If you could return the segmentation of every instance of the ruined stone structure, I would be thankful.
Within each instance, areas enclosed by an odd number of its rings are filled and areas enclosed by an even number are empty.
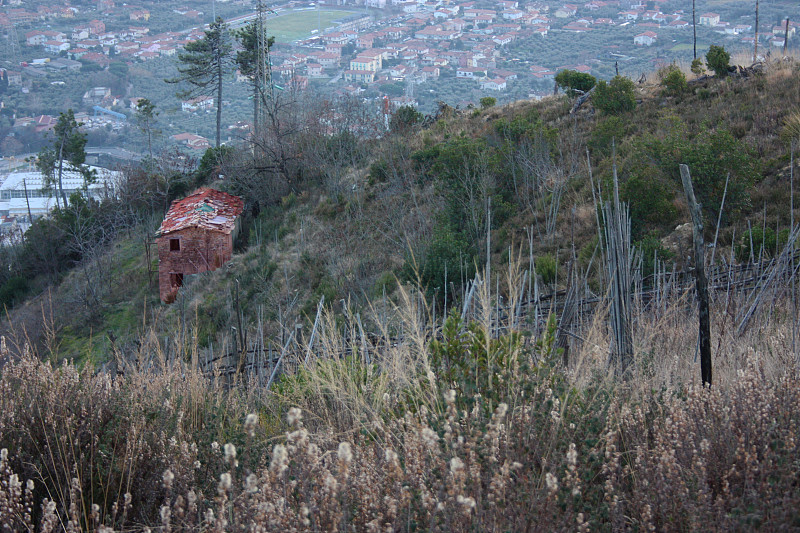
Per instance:
[[[209,188],[203,188],[184,198],[173,202],[156,235],[159,261],[159,292],[161,300],[165,303],[172,303],[176,298],[185,276],[202,272],[216,270],[232,257],[233,242],[239,227],[238,218],[244,208],[242,198]]]

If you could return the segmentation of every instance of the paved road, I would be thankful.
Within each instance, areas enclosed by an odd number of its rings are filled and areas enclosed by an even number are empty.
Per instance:
[[[89,155],[107,155],[111,157],[125,161],[138,161],[144,158],[143,154],[136,153],[122,148],[114,147],[86,147],[86,153]]]

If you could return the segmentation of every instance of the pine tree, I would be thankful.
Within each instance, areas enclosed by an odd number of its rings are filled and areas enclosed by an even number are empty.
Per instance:
[[[152,137],[160,132],[154,128],[159,113],[155,110],[156,106],[148,99],[142,98],[137,101],[135,113],[137,124],[140,130],[147,136],[148,150],[151,161],[153,157],[152,146]]]
[[[274,43],[274,37],[267,38],[265,34],[259,40],[259,31],[265,31],[262,24],[257,20],[252,22],[235,34],[242,48],[235,56],[235,62],[242,75],[247,76],[250,80],[251,87],[253,92],[253,119],[254,137],[258,138],[260,126],[259,108],[266,96],[266,87],[262,87],[264,79],[271,83],[269,78],[271,74],[266,64],[262,65],[258,58],[263,55],[269,57],[265,50],[262,55],[259,50],[259,41],[264,42],[268,50]]]
[[[179,98],[189,98],[203,95],[215,97],[216,103],[216,141],[215,146],[219,149],[221,136],[221,119],[223,84],[224,79],[230,68],[232,47],[228,27],[220,16],[213,22],[202,39],[188,43],[178,57],[179,64],[178,71],[180,75],[176,78],[165,80],[169,83],[188,83],[191,88],[177,93]]]

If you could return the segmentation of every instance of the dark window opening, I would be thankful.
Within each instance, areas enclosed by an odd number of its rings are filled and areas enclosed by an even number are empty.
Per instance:
[[[170,251],[180,251],[180,239],[174,238],[175,239],[170,239]]]
[[[183,278],[184,274],[182,273],[172,273],[171,276],[171,283],[172,287],[177,288],[178,288],[182,287],[183,283]]]

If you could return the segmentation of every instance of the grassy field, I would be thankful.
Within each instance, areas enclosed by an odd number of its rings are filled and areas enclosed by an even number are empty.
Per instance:
[[[304,38],[309,36],[313,30],[318,29],[323,30],[327,27],[334,25],[334,21],[341,19],[353,14],[354,12],[335,10],[324,10],[320,11],[310,10],[305,11],[295,11],[272,18],[268,22],[268,30],[270,34],[275,36],[276,42],[285,43]]]

